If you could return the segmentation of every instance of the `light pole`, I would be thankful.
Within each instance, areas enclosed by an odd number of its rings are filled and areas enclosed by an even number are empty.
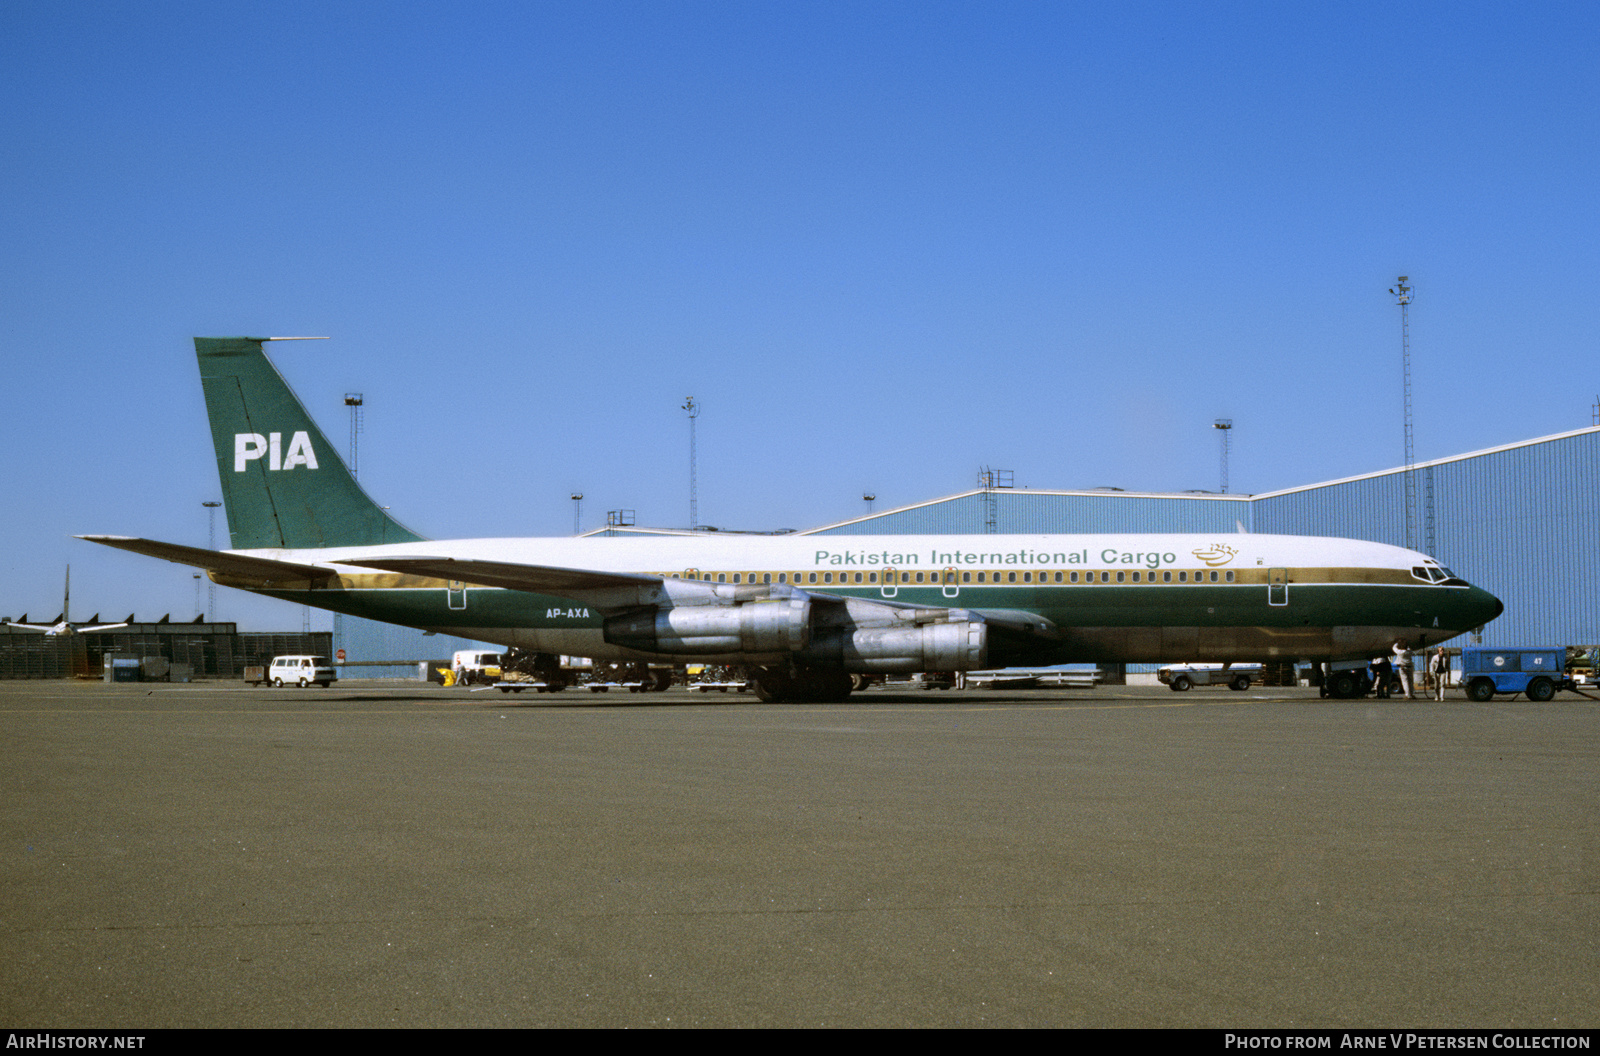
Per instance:
[[[1221,453],[1220,470],[1221,494],[1227,494],[1229,489],[1229,468],[1230,440],[1233,423],[1232,419],[1223,419],[1219,418],[1214,421],[1214,428],[1221,431]]]
[[[580,534],[580,520],[581,502],[584,496],[582,492],[573,492],[570,497],[574,504],[574,535]]]
[[[215,518],[216,510],[223,504],[219,501],[203,501],[202,505],[208,510],[209,525],[208,538],[208,549],[216,550],[215,537]],[[212,623],[216,622],[215,599],[215,584],[207,577],[207,591],[206,612]]]
[[[345,393],[344,403],[350,410],[349,465],[352,478],[357,480],[359,474],[358,451],[358,435],[363,431],[363,413],[364,397],[362,393]]]
[[[350,420],[349,449],[349,460],[348,464],[352,480],[359,480],[358,436],[363,431],[364,411],[364,394],[348,392],[344,394],[344,404],[349,408]],[[335,612],[332,618],[332,626],[336,655],[344,649],[345,641],[343,633],[343,613]],[[309,629],[309,606],[304,611],[305,626]]]
[[[690,531],[694,530],[698,527],[697,492],[696,421],[701,409],[693,396],[688,396],[682,408],[687,412],[689,420],[690,454],[690,484],[689,489],[690,511]]]
[[[1407,283],[1408,276],[1400,276],[1396,287],[1390,288],[1389,292],[1396,297],[1401,310],[1402,322],[1403,421],[1405,466],[1404,483],[1405,511],[1405,548],[1415,548],[1416,494],[1412,408],[1411,361],[1409,350],[1409,329],[1408,310],[1413,290]]]

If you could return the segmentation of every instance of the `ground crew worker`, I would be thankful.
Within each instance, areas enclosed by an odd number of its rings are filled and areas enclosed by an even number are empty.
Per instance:
[[[1441,702],[1444,698],[1444,690],[1450,664],[1447,656],[1443,647],[1438,647],[1435,652],[1430,658],[1428,666],[1429,673],[1433,679],[1435,699]]]
[[[1403,640],[1398,640],[1393,644],[1394,665],[1398,670],[1401,679],[1402,687],[1408,699],[1416,699],[1414,688],[1414,671],[1412,654],[1405,644]]]
[[[1379,699],[1388,699],[1390,695],[1390,685],[1393,671],[1392,662],[1388,656],[1380,656],[1372,661],[1371,668],[1374,681],[1375,697]]]

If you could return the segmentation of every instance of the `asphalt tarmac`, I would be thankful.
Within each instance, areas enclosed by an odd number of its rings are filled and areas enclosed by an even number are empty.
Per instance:
[[[1318,700],[1314,691],[1138,688],[859,694],[842,705],[761,705],[752,697],[696,694],[512,696],[387,681],[278,692],[219,683],[115,686],[61,682],[0,682],[0,1024],[22,1028],[303,1027],[1461,1027],[1600,1027],[1600,776],[1596,703],[1561,693],[1551,704]]]

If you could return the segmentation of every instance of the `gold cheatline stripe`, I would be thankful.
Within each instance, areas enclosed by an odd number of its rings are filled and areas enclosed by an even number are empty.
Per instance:
[[[920,584],[915,581],[916,572],[895,569],[892,582],[885,572],[817,572],[814,584],[806,578],[812,571],[754,572],[708,572],[697,569],[692,577],[682,571],[645,573],[665,578],[693,578],[705,582],[734,583],[733,576],[740,576],[740,584],[768,585],[760,577],[770,576],[770,583],[777,584],[781,574],[790,585],[868,587],[893,586],[1121,586],[1267,585],[1271,569],[1262,566],[1243,569],[1040,569],[1023,570],[997,569],[922,572],[926,579]],[[1353,567],[1289,568],[1285,584],[1393,584],[1417,586],[1433,585],[1412,576],[1408,570]],[[447,580],[402,573],[360,573],[334,576],[323,589],[366,590],[404,589],[441,591],[449,586]],[[236,586],[263,585],[257,578],[219,574],[214,577],[219,584]],[[271,582],[268,589],[305,590],[305,579]],[[1014,573],[1015,582],[993,578]],[[980,584],[975,578],[981,571],[987,580]],[[960,575],[971,575],[972,580],[960,581]],[[1071,582],[1072,574],[1079,574],[1079,582]],[[1170,571],[1171,581],[1159,578]],[[866,577],[876,575],[878,580],[870,583]],[[1231,583],[1226,577],[1230,571],[1235,575]],[[1218,575],[1214,584],[1209,577],[1214,572]],[[1116,579],[1118,572],[1124,575],[1123,582]]]

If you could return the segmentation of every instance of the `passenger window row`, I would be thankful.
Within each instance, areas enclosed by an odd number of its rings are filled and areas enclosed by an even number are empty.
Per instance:
[[[830,585],[879,585],[952,584],[969,585],[1133,583],[1235,583],[1236,577],[1234,570],[1088,571],[956,571],[952,569],[936,572],[890,570],[862,572],[844,572],[714,573],[691,569],[683,572],[663,573],[669,578],[722,583]]]

